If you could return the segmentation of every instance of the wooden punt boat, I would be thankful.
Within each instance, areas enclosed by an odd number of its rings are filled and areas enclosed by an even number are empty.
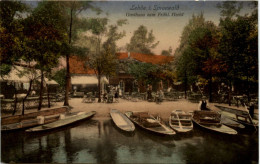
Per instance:
[[[26,130],[26,132],[34,132],[45,131],[54,129],[68,125],[84,120],[92,117],[97,113],[94,111],[90,111],[92,112],[83,112],[71,113],[66,115],[57,121],[47,124],[39,126],[32,128]]]
[[[49,109],[36,112],[29,113],[22,115],[18,115],[3,117],[1,119],[1,132],[18,130],[29,128],[43,124],[45,124],[53,122],[58,120],[61,114],[67,113],[69,110],[69,108],[64,106],[62,107]]]
[[[158,120],[156,119],[151,115],[147,112],[133,112],[130,111],[125,113],[125,115],[136,125],[148,131],[152,132],[156,134],[163,135],[171,136],[177,134],[172,129],[167,127],[167,126],[163,124]]]
[[[220,112],[221,114],[221,123],[232,128],[239,129],[245,129],[245,126],[242,124],[233,120],[228,118],[228,117],[225,116],[224,112]]]
[[[169,124],[171,128],[178,132],[188,132],[192,130],[193,130],[193,124],[191,119],[192,117],[192,115],[184,112],[185,111],[179,110],[175,110],[174,112],[173,110],[169,119]]]
[[[118,110],[116,109],[111,109],[110,111],[110,115],[113,121],[118,128],[124,131],[129,132],[133,132],[135,129],[135,127],[133,123],[123,114]]]
[[[214,105],[222,111],[219,112],[227,118],[242,124],[247,127],[256,128],[258,127],[258,120],[252,119],[248,111],[247,110],[243,110],[227,107],[226,106]]]
[[[207,129],[216,132],[224,134],[230,134],[234,135],[237,134],[237,131],[227,126],[222,124],[221,121],[221,114],[217,112],[213,111],[194,111],[193,114],[192,121],[199,126],[205,129]]]

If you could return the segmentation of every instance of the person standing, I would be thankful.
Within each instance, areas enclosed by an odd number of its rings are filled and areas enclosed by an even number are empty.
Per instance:
[[[205,95],[204,97],[203,95],[202,99],[199,104],[198,109],[199,110],[209,110],[209,108],[207,108],[207,103]]]
[[[147,95],[147,99],[148,101],[152,99],[152,92],[151,87],[152,86],[148,85]]]

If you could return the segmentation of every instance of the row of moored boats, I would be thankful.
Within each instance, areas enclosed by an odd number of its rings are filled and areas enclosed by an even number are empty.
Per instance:
[[[113,121],[119,129],[128,132],[132,132],[135,130],[135,126],[137,126],[148,131],[158,134],[167,135],[173,135],[177,132],[182,133],[189,132],[193,130],[193,123],[205,129],[220,133],[229,134],[237,134],[237,131],[234,129],[242,129],[246,127],[252,127],[256,129],[258,128],[258,122],[252,119],[247,111],[240,111],[222,106],[215,106],[222,110],[218,112],[210,110],[197,110],[188,113],[181,110],[175,110],[171,112],[169,119],[169,127],[158,117],[156,118],[148,112],[140,111],[130,111],[123,113],[116,109],[111,109],[110,114]],[[77,112],[71,113],[68,108],[64,107],[61,108],[53,109],[32,113],[24,114],[26,115],[12,116],[2,118],[1,123],[2,123],[1,128],[2,131],[9,131],[23,129],[27,129],[26,132],[34,132],[45,131],[65,126],[83,120],[93,117],[96,113],[95,111],[87,112]]]
[[[189,132],[193,130],[193,123],[205,129],[216,132],[225,134],[229,134],[234,135],[238,133],[236,129],[252,128],[258,129],[258,123],[250,118],[251,118],[249,114],[246,115],[244,110],[243,120],[239,119],[242,115],[233,112],[233,115],[230,111],[229,115],[225,115],[224,113],[210,110],[197,110],[188,113],[181,110],[176,110],[172,111],[169,120],[169,127],[162,121],[147,112],[139,112],[141,111],[135,112],[129,111],[124,114],[117,110],[113,108],[110,112],[111,117],[113,121],[117,127],[124,131],[131,132],[135,131],[135,125],[153,133],[165,135],[173,135],[177,133],[182,133]],[[228,110],[221,110],[226,112]]]

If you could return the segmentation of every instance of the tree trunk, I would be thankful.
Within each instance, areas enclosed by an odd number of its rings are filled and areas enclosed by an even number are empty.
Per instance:
[[[29,95],[31,91],[31,88],[33,80],[30,80],[29,87],[28,91],[26,95],[23,99],[23,106],[22,111],[22,115],[24,115],[25,107],[25,101]]]
[[[43,93],[43,85],[44,77],[43,70],[41,70],[41,82],[40,87],[39,100],[38,110],[41,110],[42,105]]]
[[[99,72],[98,75],[98,102],[101,102],[101,76]]]
[[[66,77],[66,86],[65,91],[64,106],[69,106],[69,100],[68,102],[69,97],[70,83],[71,79],[70,74],[70,68],[69,61],[70,53],[69,51],[66,55],[66,64],[67,68]],[[69,35],[69,45],[71,45],[72,30],[73,14],[73,9],[71,9],[70,12],[70,20]]]
[[[47,85],[46,84],[47,88],[47,94],[48,104],[48,108],[52,107],[51,106],[50,101],[49,90],[49,86]]]
[[[14,85],[14,89],[15,93],[14,94],[15,98],[14,105],[14,109],[12,115],[15,115],[17,108],[17,91]]]
[[[210,68],[209,81],[209,102],[212,102],[212,71]]]
[[[70,78],[71,80],[69,69],[69,54],[67,54],[66,57],[67,66],[66,79],[65,95],[64,98],[64,106],[69,106],[69,100],[68,102],[69,97],[70,83]]]
[[[185,77],[184,82],[185,96],[185,100],[187,97],[187,74],[185,70]]]
[[[231,98],[232,84],[230,80],[229,84],[229,88],[228,99],[229,106],[231,106]]]
[[[250,102],[251,98],[250,98],[250,85],[249,85],[249,74],[247,70],[247,81],[246,81],[247,82],[247,100],[248,100],[248,103]],[[248,70],[248,69],[247,69]]]

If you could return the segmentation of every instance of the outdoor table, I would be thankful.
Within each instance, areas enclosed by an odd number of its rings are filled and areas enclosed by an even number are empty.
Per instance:
[[[243,103],[245,102],[243,100],[244,96],[240,95],[236,95],[238,96],[233,96],[233,99],[237,101],[236,102],[237,107],[239,107],[239,103],[238,103],[240,100],[241,105],[245,105]],[[242,100],[242,101],[241,102],[241,100]]]
[[[107,102],[109,103],[113,103],[113,95],[112,94],[108,94],[108,98]]]
[[[146,93],[140,93],[140,97],[144,100],[146,100]]]
[[[13,107],[14,99],[2,99],[1,102],[1,109],[4,110],[8,111],[13,109]]]

